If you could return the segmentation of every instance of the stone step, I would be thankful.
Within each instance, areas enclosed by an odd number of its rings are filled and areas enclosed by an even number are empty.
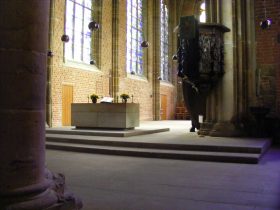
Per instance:
[[[106,146],[78,144],[71,143],[51,142],[49,141],[45,143],[47,149],[51,149],[69,151],[88,153],[99,154],[120,155],[124,156],[145,157],[153,158],[176,159],[186,160],[209,161],[223,162],[242,163],[257,163],[261,157],[261,153],[259,154],[243,153],[223,152],[211,151],[184,151],[168,149],[163,149],[141,148],[128,147],[112,146]]]
[[[63,129],[47,128],[46,131],[47,134],[52,134],[71,135],[77,135],[94,136],[98,136],[117,137],[127,137],[143,135],[151,134],[155,133],[166,132],[170,130],[169,128],[160,128],[140,129],[133,129],[121,130],[117,130],[109,129],[111,130],[105,129],[81,129],[71,128]]]
[[[265,152],[269,146],[269,140],[266,144],[254,146],[254,145],[233,145],[227,144],[229,145],[207,144],[191,144],[183,143],[185,144],[173,143],[160,143],[146,142],[119,140],[109,140],[92,138],[84,136],[67,135],[51,134],[47,134],[46,137],[47,142],[70,143],[74,144],[93,145],[101,146],[122,147],[138,148],[157,149],[177,150],[194,151],[200,151],[217,152],[240,153],[261,154]]]

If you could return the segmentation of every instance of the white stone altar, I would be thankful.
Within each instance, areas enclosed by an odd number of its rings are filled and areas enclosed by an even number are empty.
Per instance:
[[[102,128],[125,129],[132,129],[139,126],[139,104],[133,103],[96,103],[98,104],[90,103],[72,103],[71,108],[71,125],[80,128]]]

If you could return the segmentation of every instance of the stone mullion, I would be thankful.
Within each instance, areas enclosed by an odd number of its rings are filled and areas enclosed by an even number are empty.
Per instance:
[[[153,1],[153,24],[154,28],[153,35],[153,62],[153,72],[154,70],[153,79],[153,119],[155,120],[159,120],[160,118],[160,82],[158,78],[160,75],[160,1]]]
[[[142,10],[143,24],[143,29],[142,27],[143,33],[143,40],[145,41],[149,41],[149,27],[148,29],[149,24],[149,20],[148,13],[149,15],[148,8],[148,1],[150,0],[142,0],[142,4],[143,8]],[[148,49],[143,48],[143,58],[142,56],[143,62],[143,76],[144,76],[149,80],[151,77],[151,73],[149,70],[149,65],[148,67],[149,59],[149,51],[151,47],[147,48]],[[141,44],[140,42],[139,44]]]
[[[92,32],[92,55],[93,53],[92,60],[93,58],[96,62],[96,66],[99,68],[101,68],[101,53],[102,29],[102,23],[101,25],[102,17],[102,0],[97,0],[93,1],[93,8],[92,6],[93,14],[92,16],[94,21],[95,20],[99,25],[100,23],[101,27],[99,29]]]
[[[177,81],[175,71],[177,65],[176,64],[172,59],[173,55],[175,55],[177,51],[177,34],[173,33],[173,30],[176,26],[176,5],[172,3],[171,4],[169,0],[169,13],[170,21],[169,30],[170,38],[169,38],[171,45],[169,43],[169,46],[171,46],[169,52],[169,60],[171,68],[171,80],[170,82],[177,87]]]
[[[170,66],[170,69],[168,70],[170,75],[169,79],[170,79],[169,83],[175,84],[174,71],[173,73],[174,65],[175,65],[173,61],[172,63],[172,57],[176,52],[176,47],[177,47],[175,42],[174,41],[173,29],[175,26],[174,22],[174,18],[175,4],[171,4],[169,0],[167,5],[168,9],[168,66]]]
[[[144,12],[145,11],[146,24],[144,25],[144,29],[148,32],[146,33],[147,37],[147,41],[148,40],[150,44],[148,48],[145,50],[144,50],[146,62],[145,61],[145,66],[147,69],[147,78],[151,85],[151,90],[150,97],[152,97],[153,93],[154,81],[153,83],[154,75],[154,71],[153,64],[154,60],[153,51],[154,53],[153,34],[154,29],[153,26],[153,1],[148,0],[144,0],[145,4]],[[151,103],[153,104],[152,107],[154,104],[154,102]]]

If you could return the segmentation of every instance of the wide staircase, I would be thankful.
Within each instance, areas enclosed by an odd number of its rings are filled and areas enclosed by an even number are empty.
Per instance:
[[[141,129],[129,130],[124,131],[88,130],[68,128],[64,129],[47,129],[46,134],[46,148],[50,149],[88,153],[114,155],[119,155],[139,157],[160,158],[205,161],[229,162],[242,163],[258,163],[261,158],[270,146],[270,139],[258,139],[228,138],[200,137],[196,134],[187,133],[185,130],[170,130],[167,128]]]

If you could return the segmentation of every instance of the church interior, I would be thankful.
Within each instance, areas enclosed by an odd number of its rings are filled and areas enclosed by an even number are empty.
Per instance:
[[[36,0],[0,0],[0,210],[26,210],[163,209],[234,209],[275,210],[280,208],[280,172],[277,166],[280,160],[280,0]],[[208,172],[212,185],[205,181],[197,181],[198,177],[205,180]],[[223,179],[216,182],[215,177],[220,174]],[[117,151],[108,147],[121,147]],[[69,191],[65,188],[69,179]],[[87,162],[92,168],[84,167]],[[129,177],[130,172],[137,180]],[[82,173],[83,169],[92,175]],[[197,171],[199,176],[189,171]],[[89,180],[90,175],[97,180]],[[161,176],[158,181],[154,176]],[[108,178],[105,183],[102,177]]]

